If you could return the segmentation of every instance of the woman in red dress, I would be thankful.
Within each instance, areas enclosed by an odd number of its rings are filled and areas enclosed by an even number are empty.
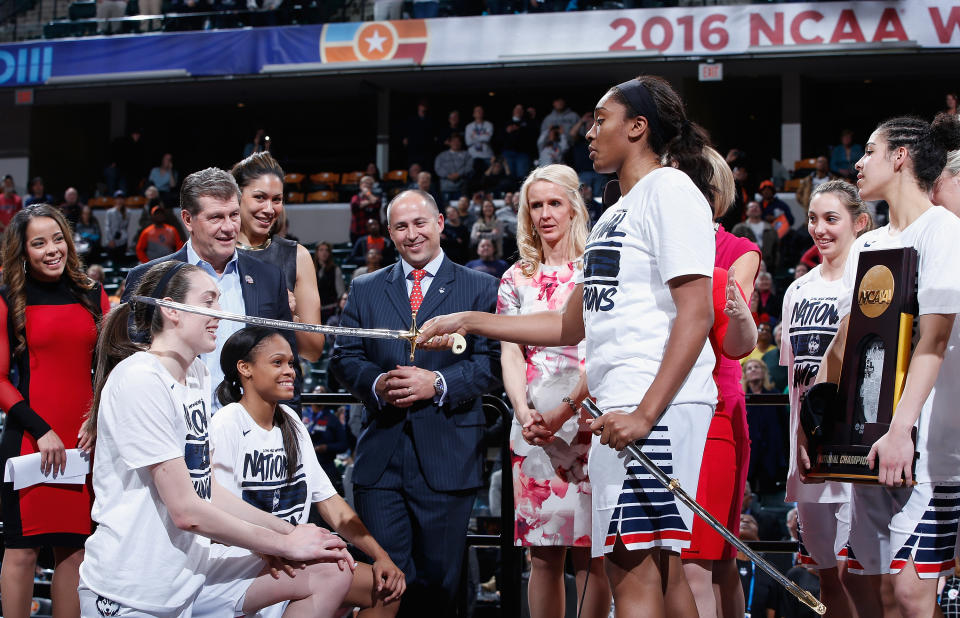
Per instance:
[[[10,457],[40,452],[43,471],[62,470],[65,463],[65,444],[73,448],[79,438],[88,447],[91,438],[81,434],[81,426],[92,401],[92,359],[100,317],[109,310],[109,302],[102,288],[86,276],[73,245],[70,227],[59,212],[47,204],[27,206],[15,216],[5,232],[0,293],[0,406],[7,414],[0,446],[0,471]],[[40,547],[52,546],[55,560],[52,597],[56,616],[79,616],[78,575],[85,539],[92,533],[90,513],[92,498],[88,485],[40,484],[15,491],[11,482],[1,484],[4,550],[0,580],[3,615],[9,618],[27,617],[30,612],[34,574]]]

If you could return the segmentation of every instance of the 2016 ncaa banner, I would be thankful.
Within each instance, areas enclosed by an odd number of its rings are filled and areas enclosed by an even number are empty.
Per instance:
[[[172,77],[234,75],[333,70],[375,70],[400,64],[431,66],[575,61],[614,57],[703,57],[775,53],[804,55],[822,52],[960,48],[960,4],[946,0],[913,0],[906,2],[838,2],[647,9],[328,24],[250,29],[73,39],[0,45],[0,87]]]

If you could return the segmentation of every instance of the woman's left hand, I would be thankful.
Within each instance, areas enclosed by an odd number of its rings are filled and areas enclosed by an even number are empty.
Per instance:
[[[291,561],[281,557],[264,554],[260,554],[261,558],[266,562],[271,576],[275,579],[280,579],[281,572],[292,578],[296,576],[296,570],[301,570],[305,568],[305,564],[302,562]]]
[[[390,594],[383,601],[387,603],[400,598],[405,591],[406,587],[405,575],[393,562],[388,556],[384,556],[374,561],[372,567],[377,593],[380,594],[386,592]]]
[[[78,434],[78,439],[77,448],[86,453],[90,453],[92,450],[96,440],[96,430],[89,418],[84,421]]]
[[[524,439],[529,443],[538,446],[543,446],[553,441],[556,433],[571,416],[571,410],[569,405],[564,402],[552,409],[533,415],[528,423],[523,426],[522,431]]]
[[[727,273],[726,291],[726,301],[724,309],[724,313],[731,319],[751,317],[751,313],[750,308],[741,294],[735,278],[735,268],[731,266]]]
[[[288,290],[288,302],[292,316],[296,315],[297,302],[294,293]]]

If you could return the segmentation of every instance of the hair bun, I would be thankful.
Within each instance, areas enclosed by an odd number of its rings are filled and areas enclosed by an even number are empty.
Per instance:
[[[931,125],[930,129],[932,142],[946,151],[951,151],[960,149],[960,118],[955,114],[941,113],[936,116]]]

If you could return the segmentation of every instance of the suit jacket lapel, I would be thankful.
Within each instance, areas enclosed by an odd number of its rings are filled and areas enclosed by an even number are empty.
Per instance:
[[[411,311],[409,298],[406,287],[406,281],[403,274],[402,263],[398,260],[393,266],[391,271],[388,275],[387,280],[386,292],[388,297],[395,307],[405,328],[409,328],[411,320]]]
[[[418,324],[423,324],[426,320],[435,315],[443,302],[452,296],[452,288],[455,282],[455,268],[452,261],[445,257],[436,276],[430,285],[418,312],[417,320]]]

